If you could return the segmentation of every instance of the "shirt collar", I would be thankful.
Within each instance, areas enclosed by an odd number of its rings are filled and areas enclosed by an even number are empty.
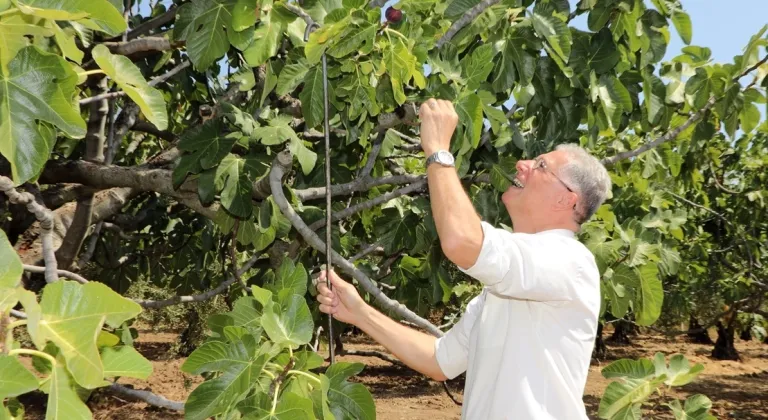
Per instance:
[[[541,231],[536,233],[536,235],[551,234],[557,235],[570,238],[575,238],[576,234],[572,231],[568,229],[549,229],[547,230]]]

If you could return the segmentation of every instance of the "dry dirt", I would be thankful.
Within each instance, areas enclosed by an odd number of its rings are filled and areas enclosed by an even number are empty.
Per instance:
[[[683,399],[692,394],[701,393],[711,398],[714,404],[713,414],[719,419],[768,419],[768,345],[755,341],[736,341],[736,347],[743,358],[741,362],[712,360],[709,356],[712,346],[687,343],[683,338],[669,339],[655,335],[634,336],[631,346],[608,346],[609,358],[592,363],[584,397],[590,418],[595,419],[600,397],[610,381],[602,378],[600,368],[619,358],[652,357],[658,351],[666,354],[683,353],[693,363],[702,363],[706,368],[697,380],[666,395]],[[447,395],[441,384],[430,380],[409,369],[377,358],[345,355],[336,358],[343,361],[359,361],[368,365],[356,379],[368,387],[374,395],[378,420],[416,420],[459,419],[461,410]],[[141,332],[136,344],[137,349],[153,362],[154,372],[147,381],[124,379],[120,383],[133,385],[137,389],[149,390],[173,400],[183,401],[202,378],[184,374],[178,369],[185,359],[165,356],[179,337],[176,333],[155,333]],[[104,392],[95,392],[88,402],[95,419],[126,420],[181,420],[184,416],[176,412],[156,408],[140,402],[129,402]],[[43,395],[32,395],[22,399],[30,419],[42,418],[44,399]],[[345,340],[345,348],[352,350],[384,350],[363,337],[350,337]],[[645,408],[649,419],[673,418],[663,405],[652,406],[661,400],[657,396]],[[448,384],[455,397],[460,400],[462,383],[458,378]]]

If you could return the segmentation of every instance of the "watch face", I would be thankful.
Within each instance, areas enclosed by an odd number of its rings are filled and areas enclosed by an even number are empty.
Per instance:
[[[443,150],[438,152],[437,158],[440,163],[449,164],[449,165],[454,163],[454,158],[450,152],[446,151]]]

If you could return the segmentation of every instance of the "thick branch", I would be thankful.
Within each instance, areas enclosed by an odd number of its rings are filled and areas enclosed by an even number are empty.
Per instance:
[[[449,41],[463,28],[470,23],[487,8],[499,2],[501,0],[484,0],[466,12],[460,19],[453,23],[449,29],[438,41],[436,45],[439,49],[444,44]]]
[[[29,193],[19,193],[14,189],[12,180],[4,176],[0,176],[0,190],[8,196],[11,203],[21,205],[25,205],[30,212],[34,214],[40,225],[42,241],[42,249],[44,258],[45,274],[45,278],[47,283],[58,281],[57,267],[57,263],[53,241],[54,218],[52,212],[36,202],[33,195]]]
[[[130,128],[132,131],[136,131],[145,133],[150,134],[163,139],[167,141],[172,142],[176,140],[177,136],[170,131],[166,131],[160,130],[153,124],[147,121],[138,121]]]
[[[681,125],[669,131],[665,134],[657,139],[641,146],[634,150],[619,153],[613,156],[602,159],[601,163],[606,166],[614,165],[616,163],[622,160],[638,156],[646,151],[650,150],[676,138],[680,133],[684,131],[693,124],[702,118],[705,113],[715,104],[716,99],[713,95],[701,109],[689,117],[689,119]]]
[[[113,393],[121,397],[133,400],[137,400],[145,402],[151,405],[176,411],[183,412],[184,410],[184,402],[172,401],[148,391],[132,389],[120,384],[112,383],[108,389]]]
[[[343,184],[338,184],[331,187],[333,196],[341,196],[348,195],[354,192],[369,190],[374,187],[384,185],[400,185],[413,183],[425,178],[423,175],[418,175],[407,174],[401,175],[386,176],[377,178],[359,179]],[[314,187],[301,190],[295,190],[294,192],[300,200],[305,201],[312,200],[324,197],[326,193],[326,187]]]
[[[381,195],[372,199],[347,208],[340,212],[333,214],[332,221],[337,221],[348,217],[363,210],[370,209],[398,197],[409,194],[412,192],[422,190],[426,185],[426,177],[415,182],[410,185]],[[308,227],[312,230],[315,231],[326,225],[326,219],[320,219]]]
[[[282,190],[282,176],[291,169],[292,155],[288,150],[279,153],[274,162],[270,174],[270,184],[272,188],[272,196],[283,214],[289,219],[291,223],[310,245],[321,253],[325,253],[325,244],[304,222],[288,202]],[[444,335],[439,329],[428,321],[420,317],[401,304],[389,298],[362,272],[332,249],[332,262],[340,267],[344,272],[357,280],[363,288],[377,300],[382,307],[425,329],[435,336],[440,336]]]
[[[88,280],[81,276],[75,273],[65,270],[57,269],[57,274],[62,277],[68,278],[76,281],[81,284],[85,284],[88,283]],[[46,269],[45,267],[36,266],[27,264],[23,264],[23,270],[34,273],[44,273]]]
[[[63,183],[54,185],[43,191],[41,193],[43,199],[44,205],[50,209],[55,209],[69,202],[77,200],[86,195],[95,193],[99,190],[90,186],[73,183]]]
[[[125,42],[104,42],[103,45],[109,48],[112,53],[127,56],[140,52],[157,51],[159,52],[171,50],[179,45],[171,43],[169,39],[162,37],[146,37],[144,38],[135,39]]]
[[[93,194],[82,196],[77,202],[73,221],[56,253],[57,260],[61,267],[68,268],[72,265],[81,248],[91,225],[93,201]],[[103,100],[91,103],[85,143],[86,148],[85,159],[91,162],[100,163],[104,161],[105,131],[107,126],[108,100]],[[106,79],[102,78],[97,82],[92,84],[92,92],[104,92],[106,88]]]

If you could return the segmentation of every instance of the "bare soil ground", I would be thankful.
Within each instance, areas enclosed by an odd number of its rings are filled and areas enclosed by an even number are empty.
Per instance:
[[[713,400],[713,413],[719,419],[768,419],[768,345],[755,341],[736,341],[736,347],[743,359],[739,362],[714,360],[709,355],[713,346],[687,343],[681,336],[671,340],[658,335],[640,335],[632,337],[632,344],[628,346],[608,346],[609,356],[604,360],[592,362],[584,397],[590,418],[595,419],[601,395],[610,381],[603,378],[599,370],[612,361],[621,358],[652,357],[658,351],[666,354],[683,353],[693,363],[702,363],[706,368],[696,381],[668,394],[663,401],[658,397],[652,398],[646,410],[648,418],[658,419],[672,418],[668,409],[660,404],[653,407],[655,403],[666,401],[670,396],[683,399],[692,394],[703,393]],[[430,380],[406,367],[398,366],[377,358],[345,355],[336,360],[364,362],[367,366],[356,379],[368,387],[374,395],[378,420],[416,420],[459,419],[461,410],[447,395],[441,384]],[[183,401],[200,382],[202,378],[183,374],[179,368],[185,359],[168,357],[169,351],[178,339],[178,333],[156,333],[145,331],[140,333],[135,347],[153,362],[154,372],[147,381],[123,379],[121,383],[162,395],[172,400]],[[182,420],[183,414],[156,408],[140,402],[126,401],[102,391],[93,394],[88,402],[95,419],[126,420]],[[22,399],[29,419],[43,419],[45,395],[30,395]],[[350,337],[345,340],[345,347],[350,350],[385,350],[363,337]],[[462,381],[458,378],[448,384],[455,397],[461,401]]]

